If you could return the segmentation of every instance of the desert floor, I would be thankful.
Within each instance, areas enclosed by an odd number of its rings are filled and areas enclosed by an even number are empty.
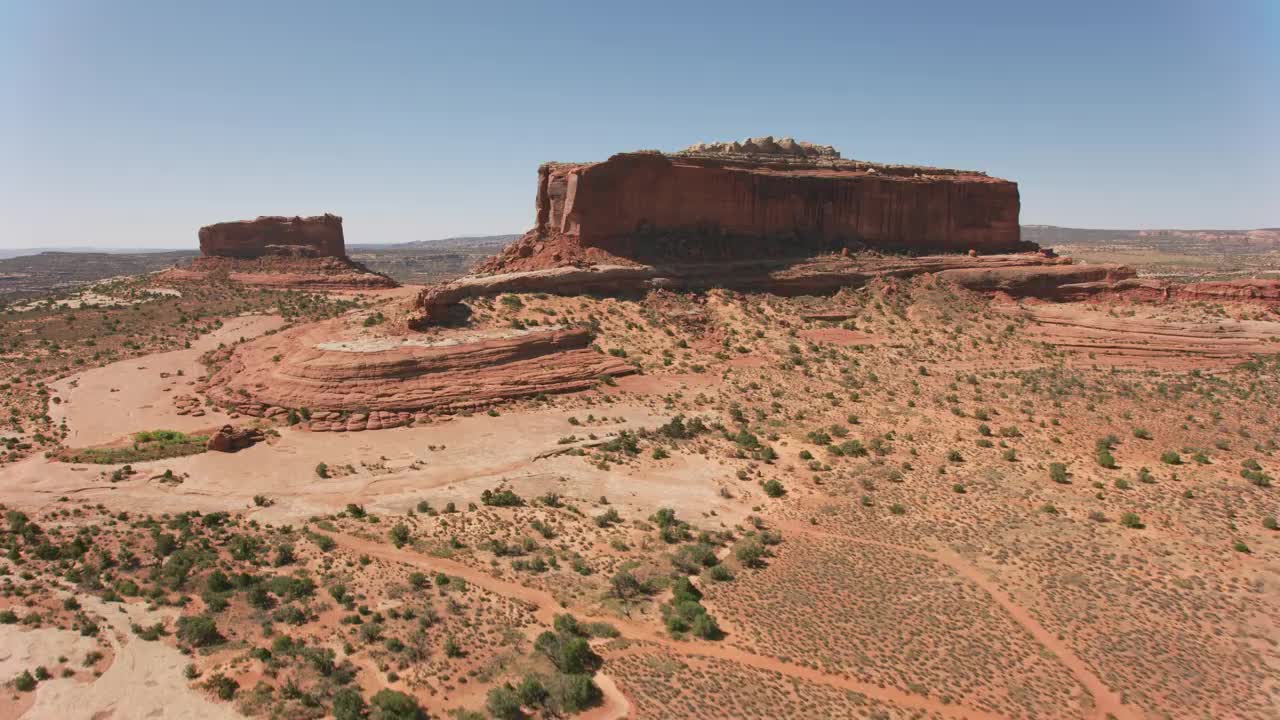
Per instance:
[[[201,399],[208,351],[280,329],[320,306],[270,295],[233,295],[220,322],[125,358],[51,373],[43,387],[23,378],[21,358],[11,357],[14,392],[46,399],[49,417],[18,423],[57,441],[8,456],[0,471],[0,500],[8,513],[0,611],[0,680],[45,671],[33,691],[5,688],[0,718],[324,717],[348,688],[367,699],[385,688],[406,694],[434,718],[498,712],[494,694],[538,677],[552,698],[521,710],[539,718],[572,706],[564,660],[546,649],[544,633],[587,643],[595,695],[583,717],[1150,718],[1280,718],[1280,539],[1273,477],[1280,472],[1280,317],[1258,306],[1022,303],[978,297],[920,279],[816,298],[656,293],[642,300],[521,296],[518,302],[474,301],[475,326],[591,322],[599,350],[632,361],[640,371],[580,393],[520,400],[390,430],[336,433],[233,415]],[[135,433],[167,429],[202,435],[224,424],[262,426],[268,438],[246,450],[107,464],[63,461],[55,448],[131,447]],[[414,293],[404,290],[346,300],[394,316]],[[182,627],[193,617],[215,620],[218,636],[197,637]],[[61,306],[46,312],[95,318],[100,309]],[[403,331],[372,326],[370,339]],[[673,417],[700,424],[673,430]]]

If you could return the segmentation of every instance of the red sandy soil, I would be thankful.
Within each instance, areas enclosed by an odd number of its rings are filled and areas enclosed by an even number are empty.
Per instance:
[[[867,334],[841,328],[822,328],[804,331],[801,336],[816,342],[826,342],[841,346],[859,346],[875,344],[884,340]]]

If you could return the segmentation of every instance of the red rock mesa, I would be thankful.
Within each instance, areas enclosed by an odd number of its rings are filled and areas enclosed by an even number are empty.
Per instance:
[[[1020,241],[1018,185],[980,172],[881,164],[842,159],[833,148],[765,137],[740,143],[696,145],[674,155],[650,151],[622,153],[597,163],[546,163],[539,168],[536,202],[538,225],[516,244],[481,268],[490,272],[538,269],[582,262],[633,261],[643,263],[682,262],[798,257],[849,249],[874,249],[919,252],[1007,252],[1034,248]]]
[[[1119,265],[1076,265],[1020,238],[1018,185],[980,172],[846,160],[833,147],[766,137],[727,143],[697,144],[673,155],[650,151],[622,153],[598,163],[545,163],[538,170],[536,227],[464,278],[429,287],[419,294],[418,306],[426,323],[442,321],[465,298],[511,292],[619,294],[659,288],[692,290],[719,287],[784,294],[817,294],[862,284],[875,277],[932,273],[973,291],[1064,300],[1103,295],[1155,301],[1192,297],[1274,301],[1280,282],[1247,281],[1171,287],[1168,282],[1137,279],[1135,270]]]
[[[286,289],[359,290],[394,287],[398,284],[390,278],[371,271],[347,258],[341,217],[325,214],[311,217],[264,216],[249,220],[217,223],[200,228],[198,233],[201,255],[186,268],[167,271],[167,279],[175,281],[204,281],[216,276],[255,286]]]
[[[346,258],[342,218],[331,214],[305,217],[262,216],[255,219],[217,223],[200,228],[198,235],[202,255],[206,257],[223,257],[249,259],[267,256],[316,257]]]

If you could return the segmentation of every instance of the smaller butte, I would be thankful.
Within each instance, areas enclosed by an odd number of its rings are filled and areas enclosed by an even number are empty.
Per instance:
[[[262,216],[257,219],[217,223],[200,228],[198,233],[201,255],[187,267],[167,270],[162,279],[172,281],[201,281],[221,278],[253,286],[283,289],[340,290],[367,290],[396,287],[398,283],[351,260],[346,254],[341,216],[327,214],[313,217]]]

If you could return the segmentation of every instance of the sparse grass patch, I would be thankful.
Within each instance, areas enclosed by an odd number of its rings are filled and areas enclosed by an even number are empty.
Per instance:
[[[102,447],[64,450],[58,453],[58,460],[70,463],[110,464],[133,463],[199,454],[205,452],[208,435],[192,435],[170,430],[157,430],[135,433],[132,445],[120,447]]]

